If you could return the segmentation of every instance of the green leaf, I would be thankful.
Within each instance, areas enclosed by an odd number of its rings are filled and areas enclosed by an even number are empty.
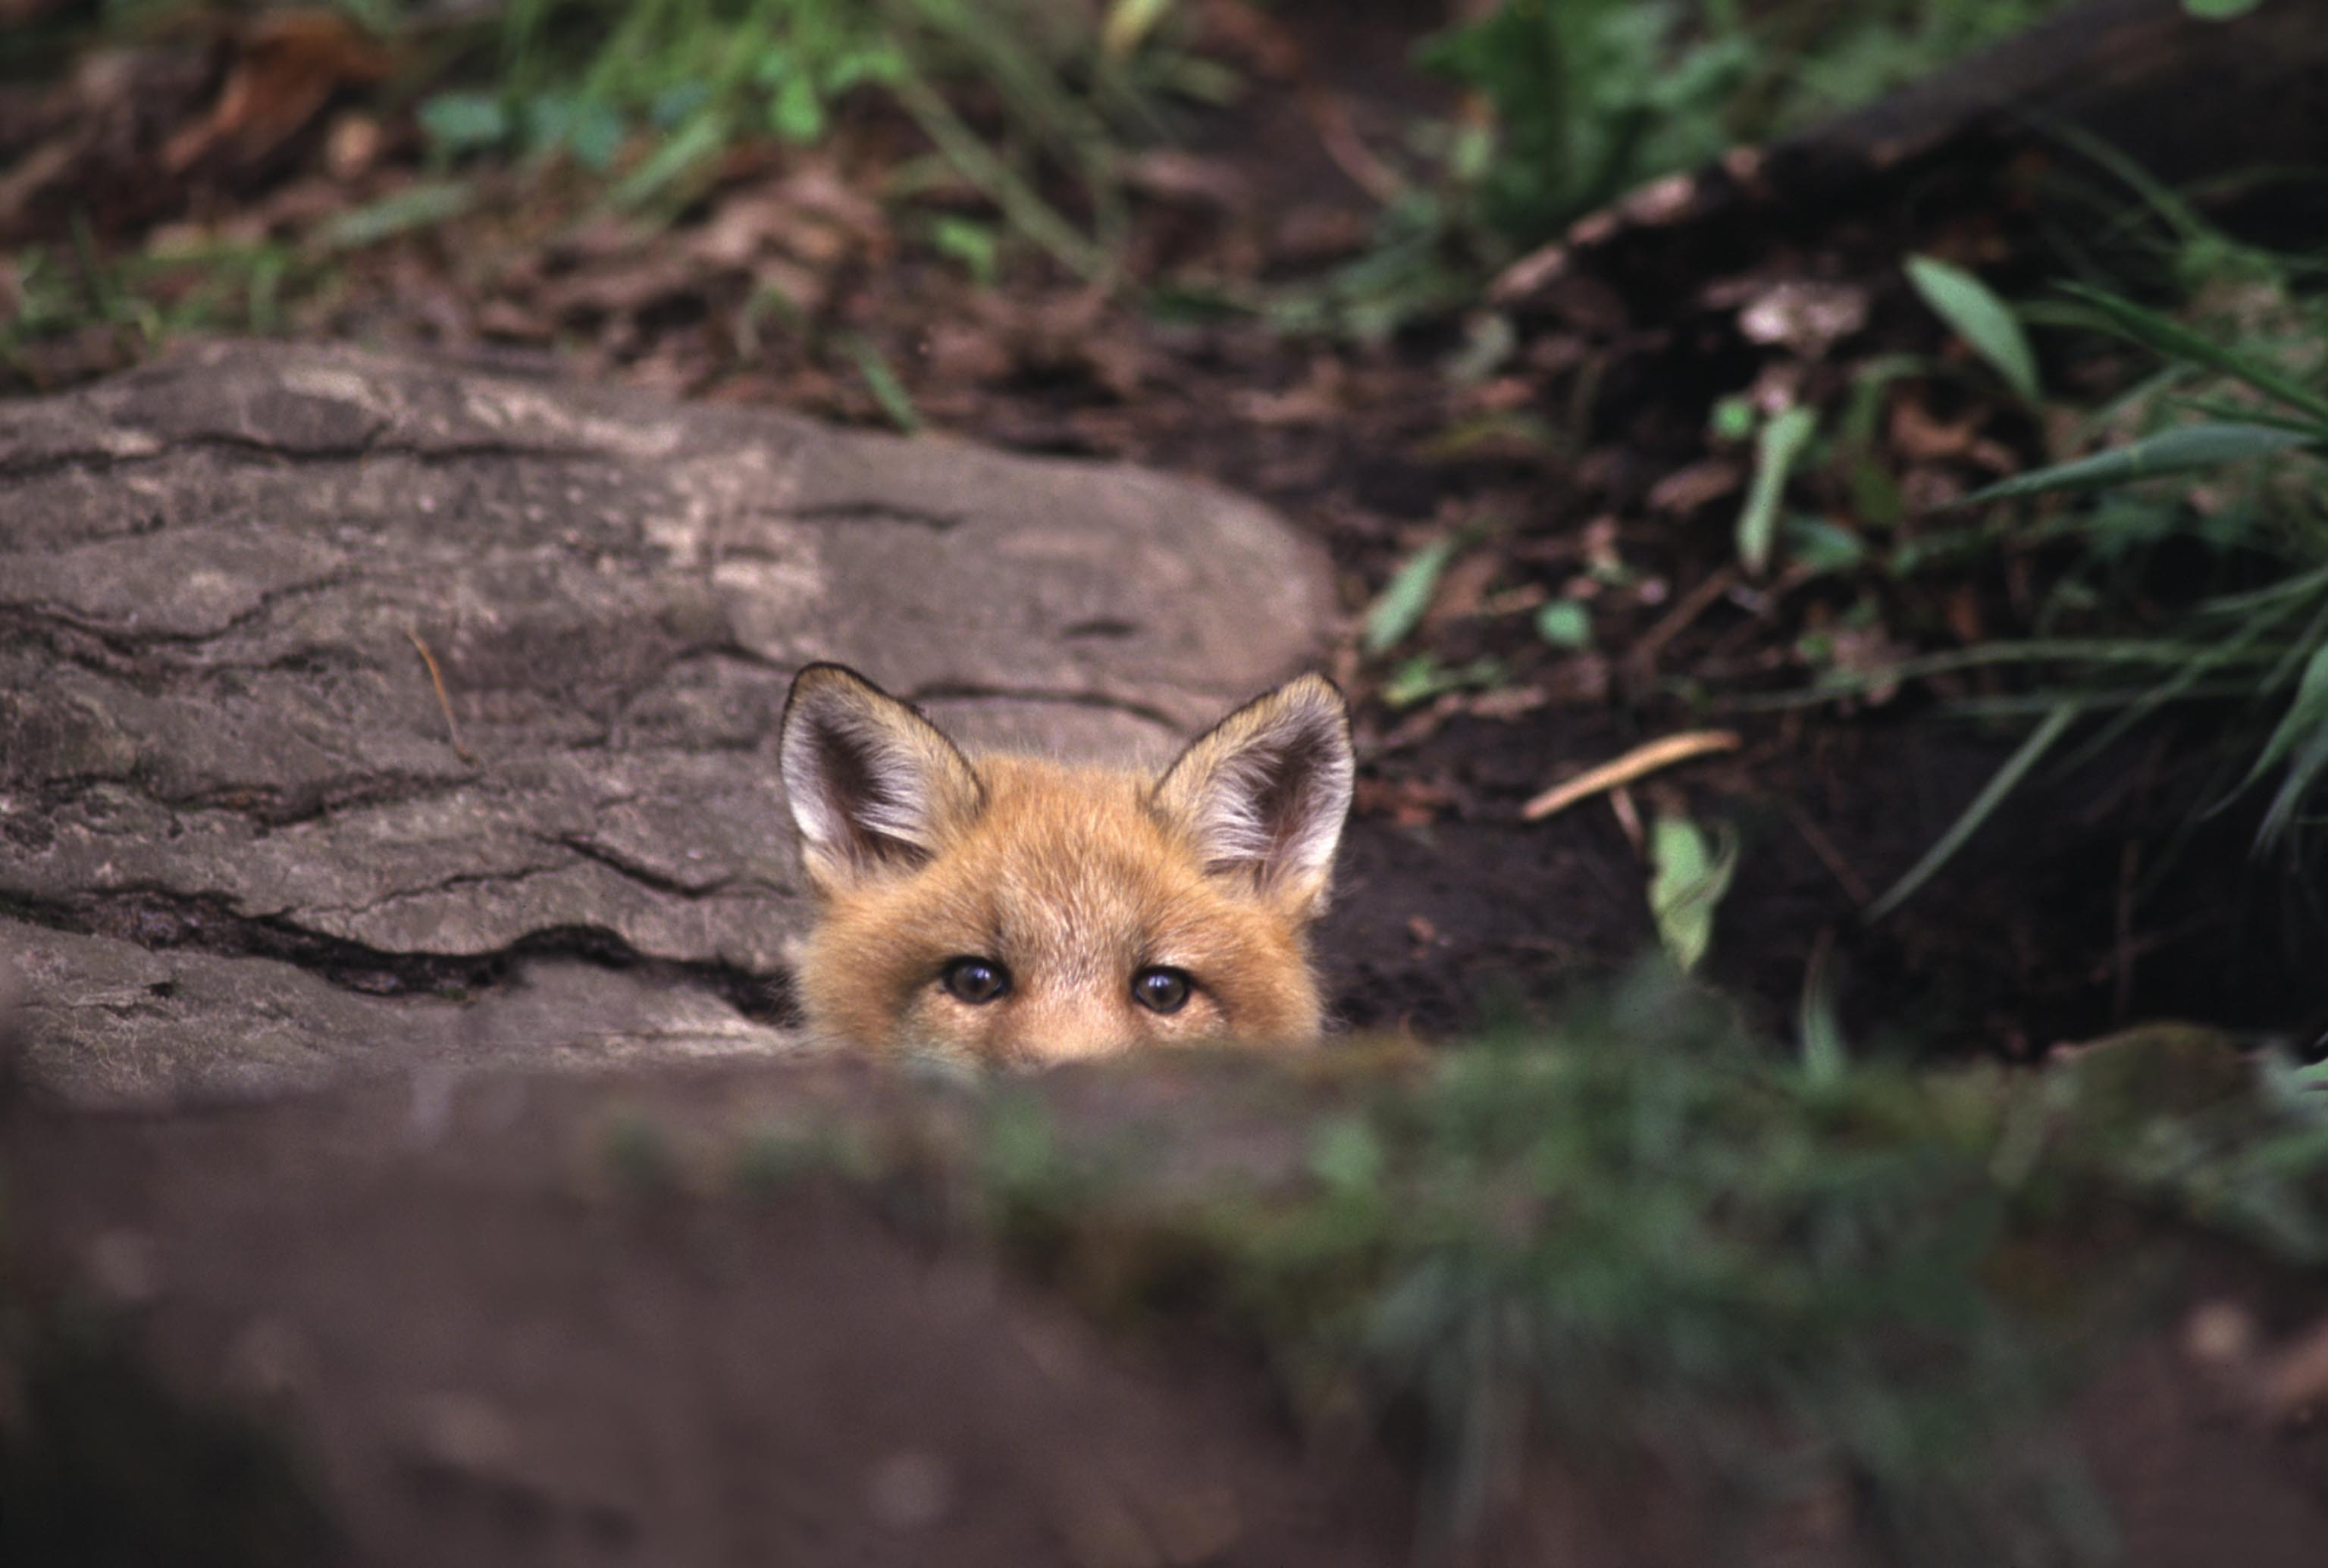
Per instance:
[[[683,125],[711,101],[714,92],[711,84],[699,79],[691,78],[673,83],[655,94],[648,107],[647,118],[656,127],[667,132]]]
[[[770,126],[781,138],[800,145],[812,144],[821,137],[827,126],[826,109],[814,84],[806,75],[795,74],[785,78],[777,89],[770,107]]]
[[[1759,575],[1767,570],[1776,537],[1779,506],[1788,475],[1816,431],[1818,415],[1812,409],[1798,406],[1787,409],[1764,424],[1758,438],[1756,468],[1737,526],[1737,552],[1748,573]]]
[[[1593,634],[1590,614],[1582,604],[1573,600],[1557,600],[1544,605],[1538,611],[1534,621],[1535,632],[1545,643],[1570,651],[1581,651],[1591,647]]]
[[[1816,573],[1846,572],[1863,565],[1867,555],[1866,541],[1856,532],[1824,517],[1800,516],[1787,518],[1783,528],[1789,557],[1807,569]]]
[[[2164,476],[2204,470],[2322,444],[2317,436],[2276,425],[2201,424],[2176,427],[2086,458],[2028,472],[1974,492],[1949,505],[1962,507],[2032,494],[2113,488]]]
[[[1382,686],[1383,700],[1395,712],[1438,695],[1448,688],[1446,672],[1429,654],[1419,654],[1400,661]]]
[[[1120,61],[1129,59],[1173,7],[1174,0],[1113,0],[1102,32],[1103,51],[1108,60]]]
[[[1686,972],[1694,968],[1710,948],[1716,910],[1731,883],[1737,862],[1737,837],[1726,826],[1714,843],[1688,817],[1662,815],[1652,826],[1650,848],[1654,872],[1647,897],[1661,944],[1677,966]]]
[[[1487,656],[1462,666],[1446,667],[1426,653],[1402,660],[1383,685],[1380,695],[1386,705],[1396,711],[1461,689],[1492,687],[1501,683],[1506,675],[1500,661]]]
[[[432,96],[419,106],[416,118],[432,145],[451,154],[496,146],[506,141],[512,131],[511,116],[497,95],[465,92],[446,92]]]
[[[2263,0],[2183,0],[2183,9],[2192,17],[2205,21],[2227,21],[2244,15],[2258,8]]]
[[[602,173],[610,167],[624,138],[624,123],[619,114],[605,101],[577,96],[543,94],[528,100],[524,106],[525,139],[530,150],[544,155],[563,149],[591,171]]]
[[[2020,322],[2012,308],[1974,275],[1932,257],[1911,255],[1904,265],[1909,278],[1926,303],[1995,369],[2022,398],[2033,402],[2041,396],[2035,359]]]
[[[1725,397],[1716,401],[1709,413],[1708,425],[1709,434],[1716,439],[1726,441],[1742,441],[1754,432],[1757,423],[1757,414],[1751,398],[1741,393]]]
[[[1430,604],[1441,575],[1451,559],[1459,544],[1456,536],[1450,535],[1435,539],[1416,552],[1395,574],[1366,613],[1362,644],[1368,654],[1380,654],[1400,643],[1414,630]]]
[[[936,219],[929,237],[934,249],[961,263],[981,287],[992,285],[998,273],[1000,250],[1000,238],[992,225],[946,214]]]

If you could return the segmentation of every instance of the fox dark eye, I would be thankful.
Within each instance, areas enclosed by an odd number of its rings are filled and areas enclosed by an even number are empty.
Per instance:
[[[1191,977],[1181,970],[1164,966],[1151,966],[1139,970],[1132,978],[1132,994],[1141,1004],[1159,1014],[1171,1014],[1185,1005],[1193,988]]]
[[[1000,963],[975,957],[960,957],[949,961],[943,971],[942,981],[946,990],[957,999],[971,1004],[981,1004],[993,1001],[1007,994],[1010,986],[1009,971]]]

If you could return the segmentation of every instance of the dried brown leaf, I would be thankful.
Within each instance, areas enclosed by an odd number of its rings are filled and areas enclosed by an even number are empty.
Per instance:
[[[343,12],[317,8],[266,13],[253,19],[239,33],[235,61],[208,117],[173,135],[163,150],[163,167],[180,174],[214,153],[240,166],[261,162],[307,125],[341,88],[372,86],[387,78],[391,63],[388,51]]]
[[[1738,316],[1740,331],[1751,342],[1785,348],[1811,359],[1823,358],[1835,344],[1865,328],[1871,307],[1866,290],[1852,285],[1788,279],[1763,291],[1745,305]]]
[[[1652,509],[1673,515],[1685,515],[1736,491],[1745,481],[1741,466],[1724,458],[1706,458],[1671,473],[1661,480],[1648,491],[1647,501]]]
[[[1976,412],[1952,423],[1938,420],[1929,413],[1920,398],[1910,392],[1893,400],[1887,425],[1892,444],[1910,462],[1926,462],[1960,458],[1967,454],[1975,443],[1981,415]]]

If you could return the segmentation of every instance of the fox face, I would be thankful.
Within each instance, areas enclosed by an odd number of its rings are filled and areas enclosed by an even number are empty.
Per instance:
[[[915,710],[839,665],[812,665],[796,677],[781,728],[780,767],[820,915],[797,973],[809,1028],[821,1038],[1004,1066],[1032,1067],[1166,1043],[1216,1040],[1297,1042],[1318,1033],[1321,1013],[1304,934],[1324,905],[1354,774],[1347,705],[1322,677],[1304,676],[1231,713],[1156,777],[1006,754],[969,758]]]

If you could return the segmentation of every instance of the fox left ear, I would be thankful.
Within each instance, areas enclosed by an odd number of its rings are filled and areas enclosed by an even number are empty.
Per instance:
[[[1248,876],[1257,891],[1300,919],[1321,911],[1329,886],[1333,858],[1352,798],[1354,762],[1347,706],[1334,684],[1315,674],[1300,677],[1234,711],[1187,747],[1154,785],[1152,801],[1193,833],[1212,873]]]
[[[953,744],[915,709],[843,666],[816,663],[796,676],[780,726],[779,764],[809,876],[827,894],[896,871],[917,868],[933,857],[945,831],[975,815],[982,801],[982,789],[972,767]]]

